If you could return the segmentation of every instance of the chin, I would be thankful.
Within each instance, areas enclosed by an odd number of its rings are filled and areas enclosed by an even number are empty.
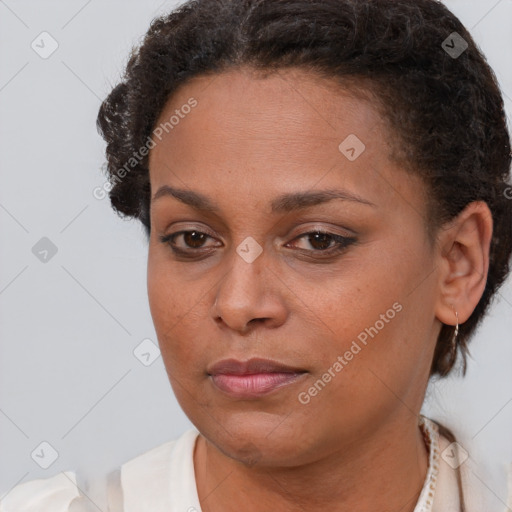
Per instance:
[[[283,418],[277,418],[265,413],[243,413],[227,418],[218,418],[218,423],[212,422],[211,417],[207,425],[198,425],[191,419],[203,436],[221,452],[225,455],[249,467],[280,466],[292,466],[303,462],[301,454],[310,447],[303,439],[313,439],[303,432],[298,432],[296,426],[290,430],[291,423],[287,425]]]

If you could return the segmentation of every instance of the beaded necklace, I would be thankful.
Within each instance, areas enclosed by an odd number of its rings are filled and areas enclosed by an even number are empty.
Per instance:
[[[432,512],[433,503],[435,490],[439,469],[440,452],[439,447],[439,432],[436,424],[424,416],[420,416],[419,425],[426,445],[429,453],[429,461],[426,479],[416,506],[413,512]]]

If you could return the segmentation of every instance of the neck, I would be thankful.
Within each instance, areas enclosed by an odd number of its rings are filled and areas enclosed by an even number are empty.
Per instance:
[[[249,468],[225,455],[203,437],[199,435],[194,456],[194,462],[198,492],[203,512],[234,511],[258,512],[279,510],[285,512],[300,510],[305,512],[317,511],[324,506],[333,511],[356,510],[360,512],[373,512],[377,510],[399,510],[403,512],[413,512],[426,477],[428,465],[428,454],[416,417],[410,415],[406,422],[403,418],[378,429],[369,438],[341,447],[329,456],[298,467],[279,467],[257,466]]]

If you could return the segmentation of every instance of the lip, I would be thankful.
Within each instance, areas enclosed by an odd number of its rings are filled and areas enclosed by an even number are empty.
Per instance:
[[[240,361],[233,359],[225,359],[214,364],[207,372],[216,388],[232,397],[248,399],[261,397],[295,382],[308,372],[303,369],[289,366],[274,360],[254,358],[246,361]]]
[[[239,361],[235,359],[225,359],[216,363],[207,370],[208,375],[228,374],[226,375],[245,375],[267,373],[302,373],[306,371],[300,368],[289,366],[274,360],[258,358],[252,358],[246,361]]]

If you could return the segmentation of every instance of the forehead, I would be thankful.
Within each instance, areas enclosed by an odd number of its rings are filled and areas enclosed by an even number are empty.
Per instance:
[[[171,97],[159,116],[156,126],[164,127],[161,138],[177,148],[183,141],[200,143],[201,140],[189,140],[196,138],[221,141],[225,144],[232,140],[238,147],[250,139],[252,145],[257,138],[269,144],[274,140],[287,141],[283,150],[295,145],[298,151],[312,144],[354,133],[363,136],[382,121],[374,105],[335,82],[296,68],[263,74],[250,68],[240,68],[218,74],[197,77],[181,86]],[[187,105],[193,97],[198,105],[190,110]],[[274,155],[278,155],[281,144],[276,144],[272,149]],[[173,119],[172,127],[164,125]],[[201,127],[202,133],[194,132]],[[159,153],[158,148],[151,153]]]
[[[343,185],[354,192],[363,189],[371,196],[385,200],[390,187],[385,185],[394,167],[389,158],[389,139],[393,134],[378,112],[377,105],[353,92],[353,83],[349,89],[328,79],[297,69],[284,70],[264,76],[249,69],[237,69],[214,75],[197,77],[180,87],[167,103],[154,127],[164,127],[150,154],[150,177],[153,192],[162,185],[174,184],[221,195],[228,191],[254,199],[260,196],[276,195],[286,186],[289,191],[309,189],[317,182],[323,187]]]

